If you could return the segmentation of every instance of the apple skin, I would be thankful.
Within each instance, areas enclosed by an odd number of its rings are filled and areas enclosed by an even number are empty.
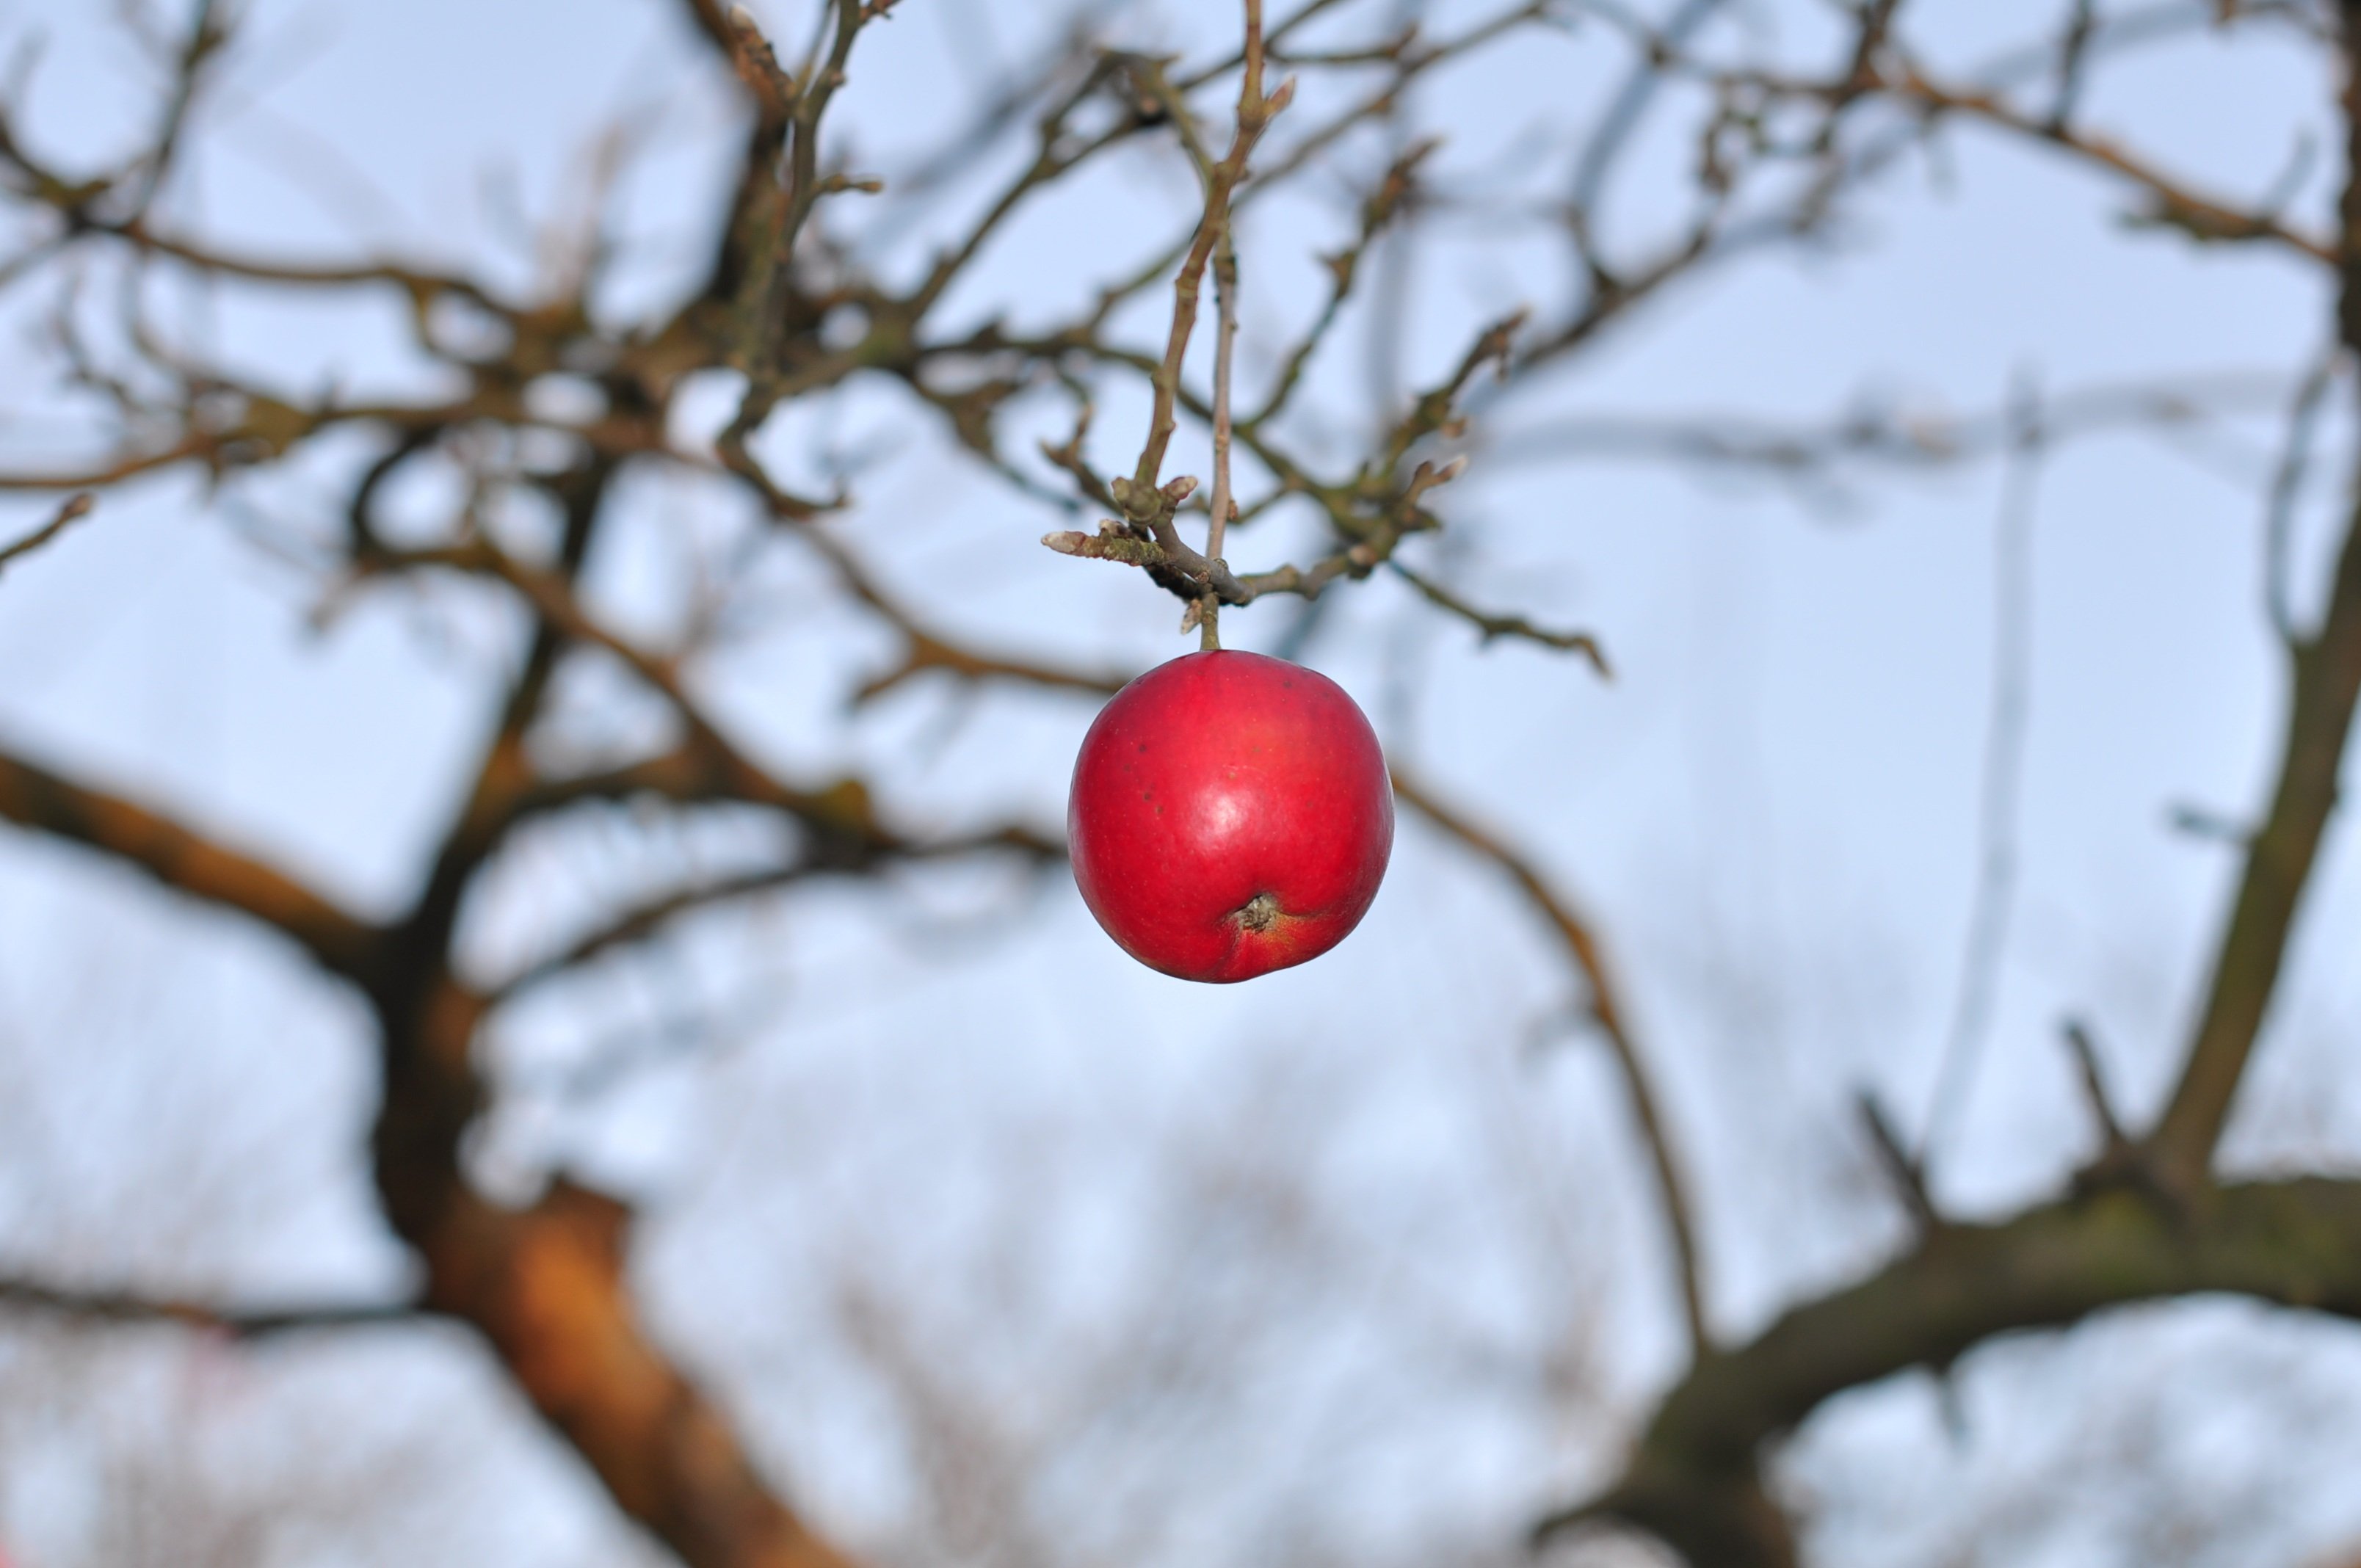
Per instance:
[[[1342,688],[1315,671],[1254,652],[1213,650],[1179,657],[1131,681],[1100,712],[1080,747],[1070,796],[1069,838],[1072,868],[1084,902],[1112,938],[1140,963],[1181,979],[1226,984],[1302,963],[1332,948],[1356,927],[1373,902],[1388,863],[1393,837],[1393,798],[1382,751],[1367,718]]]

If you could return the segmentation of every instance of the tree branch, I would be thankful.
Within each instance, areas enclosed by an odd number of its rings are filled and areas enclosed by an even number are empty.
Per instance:
[[[402,1229],[427,1266],[426,1304],[475,1323],[540,1413],[588,1462],[619,1505],[693,1568],[851,1568],[850,1561],[815,1535],[755,1466],[721,1410],[655,1348],[638,1319],[624,1273],[629,1210],[612,1200],[561,1179],[542,1201],[522,1212],[498,1208],[469,1191],[453,1170],[445,1188],[423,1194],[424,1213],[405,1206]]]
[[[1972,118],[2026,138],[2051,145],[2135,186],[2151,201],[2142,221],[2176,229],[2202,243],[2268,240],[2316,262],[2338,264],[2334,245],[2298,230],[2270,213],[2243,210],[2202,193],[2107,137],[2082,130],[2055,117],[2039,117],[2016,110],[1997,93],[1943,86],[1911,68],[1897,80],[1882,83],[1884,92],[1931,115],[1957,115]]]
[[[231,1307],[125,1291],[67,1287],[20,1275],[0,1276],[0,1305],[89,1321],[119,1324],[169,1323],[247,1339],[305,1331],[412,1323],[430,1320],[434,1314],[410,1301],[326,1303],[274,1307]]]
[[[0,820],[109,854],[190,897],[237,911],[273,927],[293,939],[327,970],[366,985],[379,970],[385,934],[273,868],[234,851],[129,800],[78,784],[21,758],[0,752]]]
[[[0,573],[19,559],[49,544],[80,519],[87,515],[93,509],[95,498],[88,491],[71,496],[47,523],[27,536],[0,548]]]
[[[1600,947],[1587,922],[1545,882],[1537,870],[1501,839],[1476,825],[1397,766],[1392,774],[1395,795],[1451,838],[1506,872],[1560,939],[1585,985],[1589,1015],[1605,1039],[1623,1081],[1657,1187],[1673,1250],[1683,1311],[1694,1349],[1702,1356],[1713,1343],[1708,1322],[1691,1200],[1650,1076],[1618,1001]]]
[[[1556,651],[1580,653],[1601,678],[1611,678],[1611,671],[1598,640],[1590,633],[1560,631],[1540,626],[1521,615],[1486,611],[1420,572],[1406,565],[1398,557],[1389,560],[1389,567],[1433,605],[1471,623],[1487,644],[1499,637],[1527,641]]]
[[[1791,1529],[1763,1490],[1756,1465],[1763,1444],[1792,1430],[1825,1399],[1915,1367],[1943,1368],[1979,1343],[2007,1332],[2062,1329],[2111,1306],[2202,1292],[2227,1292],[2308,1310],[2361,1318],[2361,1182],[2312,1179],[2220,1188],[2198,1209],[2186,1212],[2124,1184],[2038,1207],[1999,1224],[1949,1224],[1856,1286],[1789,1310],[1748,1345],[1704,1355],[1665,1397],[1618,1482],[1593,1501],[1547,1516],[1534,1531],[1543,1541],[1584,1521],[1616,1519],[1655,1533],[1700,1568],[1792,1568],[1796,1557]]]
[[[1292,80],[1267,96],[1262,91],[1259,40],[1260,0],[1246,0],[1246,71],[1241,89],[1232,145],[1224,159],[1204,167],[1204,209],[1173,284],[1174,302],[1164,356],[1150,378],[1153,394],[1148,433],[1132,478],[1132,491],[1144,497],[1137,521],[1146,522],[1156,510],[1151,497],[1159,490],[1163,456],[1177,424],[1175,412],[1182,360],[1194,326],[1202,278],[1217,244],[1228,228],[1232,192],[1246,180],[1248,159],[1266,128],[1292,97]],[[1185,124],[1188,111],[1181,104],[1176,122]]]
[[[2338,778],[2361,688],[2361,503],[2356,503],[2344,538],[2325,613],[2316,634],[2290,643],[2291,680],[2281,759],[2268,815],[2251,839],[2235,902],[2213,963],[2204,1001],[2177,1084],[2151,1139],[2164,1178],[2185,1186],[2193,1185],[2210,1163],[2276,989],[2290,933],[2338,794]],[[2351,164],[2342,203],[2344,254],[2338,337],[2348,352],[2361,346],[2361,160]],[[2349,157],[2361,158],[2361,36],[2347,35],[2344,104]]]
[[[380,1025],[384,1086],[371,1140],[373,1175],[386,1219],[424,1265],[424,1303],[477,1327],[534,1408],[588,1464],[617,1505],[696,1568],[847,1568],[760,1474],[721,1410],[664,1355],[639,1324],[625,1271],[626,1206],[562,1179],[528,1209],[500,1208],[474,1191],[464,1172],[463,1144],[485,1098],[473,1051],[478,1026],[493,1002],[458,983],[452,938],[467,888],[512,828],[534,809],[665,779],[659,763],[552,791],[533,773],[524,741],[566,651],[591,645],[610,651],[678,706],[690,735],[677,761],[704,789],[797,809],[811,831],[813,861],[834,864],[875,850],[865,793],[806,797],[765,779],[697,714],[668,665],[608,632],[582,609],[574,585],[594,543],[615,465],[596,455],[583,467],[546,482],[566,521],[555,569],[530,567],[485,543],[410,554],[375,546],[368,564],[384,570],[445,565],[506,584],[531,612],[533,639],[483,749],[464,806],[446,832],[417,905],[389,938],[387,956],[368,992]]]

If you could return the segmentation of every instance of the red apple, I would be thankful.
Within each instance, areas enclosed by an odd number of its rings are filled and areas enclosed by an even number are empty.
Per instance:
[[[1209,982],[1235,982],[1310,960],[1334,947],[1357,925],[1374,899],[1390,855],[1393,803],[1384,756],[1367,719],[1340,686],[1312,670],[1249,652],[1213,651],[1179,657],[1133,680],[1107,704],[1087,732],[1076,762],[1068,812],[1071,862],[1083,899],[1106,932],[1135,959],[1170,976]]]

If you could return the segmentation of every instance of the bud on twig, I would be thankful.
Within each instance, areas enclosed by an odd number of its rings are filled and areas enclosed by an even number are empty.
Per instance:
[[[1108,492],[1126,516],[1136,521],[1145,521],[1154,518],[1164,509],[1159,492],[1123,476],[1117,476],[1109,480]]]
[[[1163,549],[1152,540],[1137,538],[1112,521],[1102,523],[1099,532],[1094,535],[1074,531],[1055,532],[1042,536],[1041,543],[1058,553],[1077,557],[1111,560],[1141,566],[1161,565],[1166,560]]]

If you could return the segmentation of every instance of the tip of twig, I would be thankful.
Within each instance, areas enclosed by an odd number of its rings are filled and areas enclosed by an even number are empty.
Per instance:
[[[1941,1229],[1941,1221],[1934,1206],[1927,1185],[1923,1158],[1909,1152],[1874,1094],[1865,1089],[1856,1091],[1856,1110],[1870,1138],[1883,1172],[1923,1234]]]
[[[1151,539],[1139,537],[1109,521],[1094,535],[1076,531],[1057,531],[1042,536],[1041,543],[1060,554],[1079,557],[1109,560],[1129,565],[1145,566],[1161,565],[1165,558],[1162,549]]]
[[[1554,1509],[1534,1523],[1528,1531],[1527,1543],[1530,1549],[1537,1552],[1544,1550],[1560,1538],[1575,1530],[1609,1518],[1614,1512],[1614,1498],[1610,1496],[1579,1505]]]
[[[2099,1126],[2110,1153],[2127,1146],[2130,1141],[2116,1113],[2092,1034],[2083,1020],[2070,1017],[2063,1021],[2061,1033],[2077,1067],[2087,1104]]]
[[[2196,838],[2241,846],[2251,840],[2252,832],[2246,826],[2224,815],[2195,805],[2181,803],[2173,806],[2168,816],[2168,825],[2172,830]]]
[[[1285,110],[1291,102],[1296,91],[1298,79],[1292,74],[1280,82],[1278,87],[1265,97],[1263,111],[1266,117],[1275,116]]]
[[[1497,361],[1499,372],[1505,376],[1510,367],[1510,357],[1515,337],[1532,317],[1531,305],[1521,305],[1493,326],[1487,334],[1480,351],[1481,357]]]
[[[0,547],[0,567],[4,567],[49,543],[94,507],[96,499],[93,492],[84,491],[74,494],[62,503],[48,522],[27,537]]]

